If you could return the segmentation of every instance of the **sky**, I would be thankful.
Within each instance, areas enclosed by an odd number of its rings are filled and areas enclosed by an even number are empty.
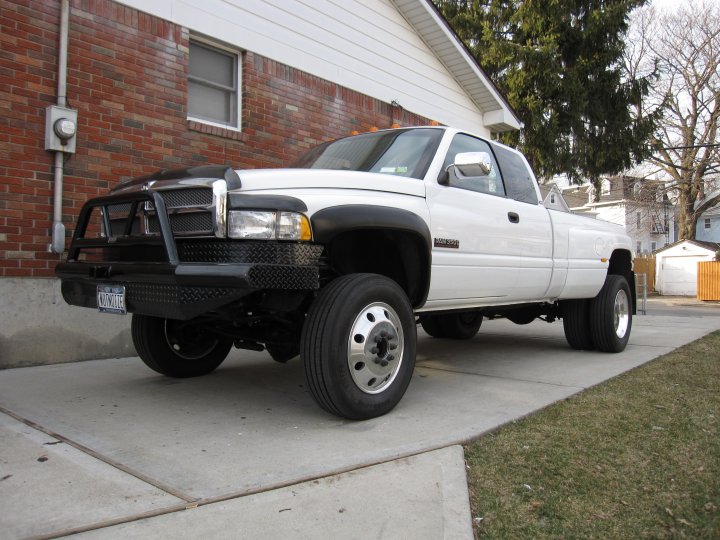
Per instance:
[[[652,5],[660,9],[672,8],[674,6],[684,1],[682,0],[651,0]],[[710,4],[716,4],[720,3],[720,0],[705,0],[705,3]],[[691,3],[701,3],[703,0],[685,0],[686,2]]]

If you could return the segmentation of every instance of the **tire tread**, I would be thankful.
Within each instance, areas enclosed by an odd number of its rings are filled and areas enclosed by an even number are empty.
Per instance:
[[[614,274],[609,274],[600,292],[590,303],[590,320],[593,340],[598,350],[604,352],[620,352],[625,349],[632,326],[632,317],[630,313],[630,319],[626,334],[623,339],[618,338],[610,321],[611,314],[614,313],[614,306],[616,294],[622,287],[628,295],[628,301],[632,302],[629,287],[626,279],[622,276]],[[632,313],[632,305],[628,306]]]
[[[391,410],[404,393],[410,377],[404,383],[397,381],[400,385],[392,392],[400,394],[395,401],[392,397],[387,403],[372,405],[366,404],[364,409],[356,405],[349,405],[332,379],[328,361],[334,355],[341,354],[344,359],[347,353],[330,350],[329,336],[337,335],[336,320],[344,304],[352,300],[357,291],[366,291],[375,286],[382,285],[396,288],[396,292],[402,294],[406,301],[412,330],[415,330],[414,319],[405,293],[393,282],[386,277],[375,274],[362,274],[358,273],[339,277],[321,289],[309,309],[302,335],[300,347],[301,355],[305,369],[305,377],[309,390],[320,407],[331,414],[351,419],[365,419],[377,416]],[[403,359],[411,376],[414,364],[414,342],[416,337],[414,332],[410,333],[406,328],[405,346],[408,356]],[[413,345],[409,346],[411,340]]]
[[[595,345],[590,325],[589,304],[587,300],[582,299],[576,300],[567,300],[563,302],[563,326],[566,339],[571,348],[578,350],[595,350]]]

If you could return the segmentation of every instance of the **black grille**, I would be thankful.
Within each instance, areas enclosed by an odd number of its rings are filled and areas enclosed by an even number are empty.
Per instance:
[[[108,211],[110,215],[111,219],[118,217],[126,217],[129,212],[131,208],[131,203],[122,203],[108,206]]]
[[[214,236],[215,224],[212,205],[213,201],[213,193],[211,189],[205,188],[188,188],[171,191],[158,192],[165,203],[173,236]],[[119,236],[124,234],[128,221],[132,221],[130,235],[159,235],[160,229],[155,207],[152,201],[140,199],[137,203],[123,202],[107,205],[107,216],[110,222],[111,236]],[[129,216],[133,204],[137,204],[136,216]]]
[[[170,216],[170,222],[173,233],[206,232],[212,231],[213,227],[213,221],[211,213],[190,213],[188,214],[179,214]]]
[[[170,223],[173,234],[203,233],[208,234],[212,233],[213,229],[213,221],[212,214],[208,212],[192,212],[194,213],[171,214],[169,218]],[[153,215],[149,220],[148,225],[149,232],[153,234],[159,233],[159,223]]]
[[[301,266],[312,266],[317,264],[323,249],[321,245],[289,243],[238,241],[207,241],[190,240],[177,242],[178,258],[183,262],[238,263],[271,264]]]
[[[160,192],[167,208],[185,208],[211,206],[213,202],[212,190],[205,188],[190,188],[171,191],[166,191]]]

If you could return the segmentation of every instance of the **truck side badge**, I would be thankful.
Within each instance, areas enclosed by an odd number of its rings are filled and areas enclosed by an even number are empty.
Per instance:
[[[441,248],[446,248],[459,249],[459,240],[455,239],[441,238],[434,238],[434,247]]]

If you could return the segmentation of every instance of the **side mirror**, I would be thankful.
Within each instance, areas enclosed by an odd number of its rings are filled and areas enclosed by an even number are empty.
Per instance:
[[[485,152],[468,152],[466,153],[460,153],[456,155],[453,165],[457,174],[458,178],[467,177],[471,177],[488,176],[492,171],[492,161],[490,155]]]

